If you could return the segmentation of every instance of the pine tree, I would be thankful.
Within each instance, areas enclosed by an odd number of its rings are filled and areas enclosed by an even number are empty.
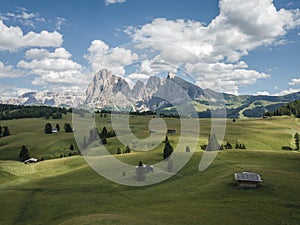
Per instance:
[[[206,150],[209,151],[219,150],[220,148],[220,146],[216,137],[213,133],[212,135],[209,135],[208,140],[208,144]]]
[[[169,142],[168,137],[167,135],[165,138],[165,143]]]
[[[28,159],[29,159],[29,153],[27,148],[23,145],[19,154],[19,159],[22,163],[23,162]]]
[[[108,144],[107,143],[107,141],[106,137],[104,137],[101,139],[101,143],[104,145]]]
[[[73,151],[74,149],[74,147],[72,143],[69,148],[69,149]]]
[[[169,142],[168,140],[165,144],[165,146],[163,152],[163,159],[165,159],[169,157],[173,152],[173,148]]]
[[[130,153],[131,151],[130,147],[129,146],[128,144],[125,149],[125,153]]]
[[[300,136],[298,132],[294,135],[294,136],[296,148],[296,150],[299,150],[299,144]]]
[[[59,133],[60,130],[60,128],[59,124],[56,124],[56,128]]]
[[[190,152],[190,150],[189,146],[186,146],[186,152]]]
[[[10,132],[8,126],[4,126],[3,129],[2,137],[10,136]]]
[[[52,132],[52,125],[50,123],[46,123],[45,128],[44,127],[45,134],[51,134]]]
[[[117,154],[121,154],[122,153],[120,147],[118,147],[117,152]]]
[[[97,140],[98,136],[98,132],[97,128],[92,128],[89,132],[89,143],[91,143]]]
[[[107,128],[104,126],[101,133],[101,137],[109,138],[108,137],[108,135]]]
[[[69,123],[65,123],[64,126],[65,133],[66,132],[73,132],[73,130],[70,124]]]

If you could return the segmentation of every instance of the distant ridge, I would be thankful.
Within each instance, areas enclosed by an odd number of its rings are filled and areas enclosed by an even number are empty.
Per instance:
[[[194,105],[199,114],[199,117],[210,117],[210,107],[209,102],[218,100],[220,104],[226,105],[227,117],[233,118],[254,117],[262,117],[269,111],[274,111],[283,105],[296,100],[300,100],[300,92],[290,94],[281,96],[255,95],[235,95],[217,92],[210,89],[203,89],[181,78],[170,72],[166,74],[165,78],[154,76],[150,76],[146,82],[139,81],[131,88],[126,80],[113,74],[108,69],[103,69],[95,74],[85,93],[65,92],[60,93],[52,92],[28,92],[14,99],[4,100],[0,101],[3,104],[30,105],[42,105],[72,107],[85,107],[102,109],[111,107],[113,102],[114,104],[123,107],[129,107],[133,110],[137,111],[158,110],[168,113],[176,112],[176,102],[185,101],[182,96],[188,96],[190,103]],[[170,104],[166,99],[174,99],[174,104]]]

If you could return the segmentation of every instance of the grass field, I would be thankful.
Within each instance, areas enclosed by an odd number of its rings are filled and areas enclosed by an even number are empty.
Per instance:
[[[284,151],[280,149],[284,145],[292,146],[293,140],[292,135],[300,129],[299,121],[294,118],[283,117],[272,119],[265,119],[239,120],[235,123],[228,119],[225,141],[245,143],[247,150],[231,150],[221,151],[210,167],[202,173],[197,170],[203,152],[199,146],[207,142],[207,138],[210,128],[210,123],[208,119],[200,119],[201,128],[198,146],[193,156],[186,166],[177,174],[168,180],[155,185],[143,187],[130,187],[116,184],[103,178],[91,169],[81,156],[58,158],[60,154],[69,152],[68,148],[71,143],[75,144],[74,135],[61,132],[55,134],[47,135],[43,133],[44,125],[49,120],[35,119],[30,119],[6,121],[0,121],[0,125],[9,125],[12,136],[0,139],[0,224],[61,224],[65,225],[74,224],[214,224],[300,224],[300,153],[296,151]],[[264,181],[261,188],[254,190],[237,190],[233,176],[233,172],[252,171],[261,174]],[[162,145],[148,153],[135,152],[131,154],[115,155],[117,159],[130,164],[134,164],[140,160],[150,162],[161,159]],[[23,144],[27,146],[32,157],[56,158],[34,164],[28,165],[15,161]],[[134,132],[144,138],[148,136],[148,122],[152,117],[132,117],[130,123]],[[117,146],[121,145],[116,138],[109,138],[107,146],[110,152],[115,154]],[[109,118],[99,118],[96,123],[100,131],[104,125],[110,130]],[[176,119],[166,119],[169,128],[180,130],[180,125]],[[70,114],[59,120],[50,121],[54,125],[58,122],[62,128],[64,123],[71,121]],[[168,137],[175,145],[180,134]]]

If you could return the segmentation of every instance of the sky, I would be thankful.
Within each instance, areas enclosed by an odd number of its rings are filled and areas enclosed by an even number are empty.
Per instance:
[[[236,94],[249,94],[282,95],[300,91],[300,1],[280,0],[176,0],[91,0],[87,1],[73,0],[1,0],[0,8],[0,98],[11,98],[30,91],[84,91],[96,72],[106,67],[118,76],[124,77],[132,87],[137,80],[146,81],[150,76],[166,74],[171,71],[182,77],[186,76],[193,82],[203,88],[208,88],[221,92]]]

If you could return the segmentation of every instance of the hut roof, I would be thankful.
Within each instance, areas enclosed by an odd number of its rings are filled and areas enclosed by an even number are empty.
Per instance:
[[[234,176],[236,181],[244,181],[257,182],[261,182],[263,181],[261,177],[262,176],[256,173],[250,172],[242,172],[240,173],[235,173]]]

